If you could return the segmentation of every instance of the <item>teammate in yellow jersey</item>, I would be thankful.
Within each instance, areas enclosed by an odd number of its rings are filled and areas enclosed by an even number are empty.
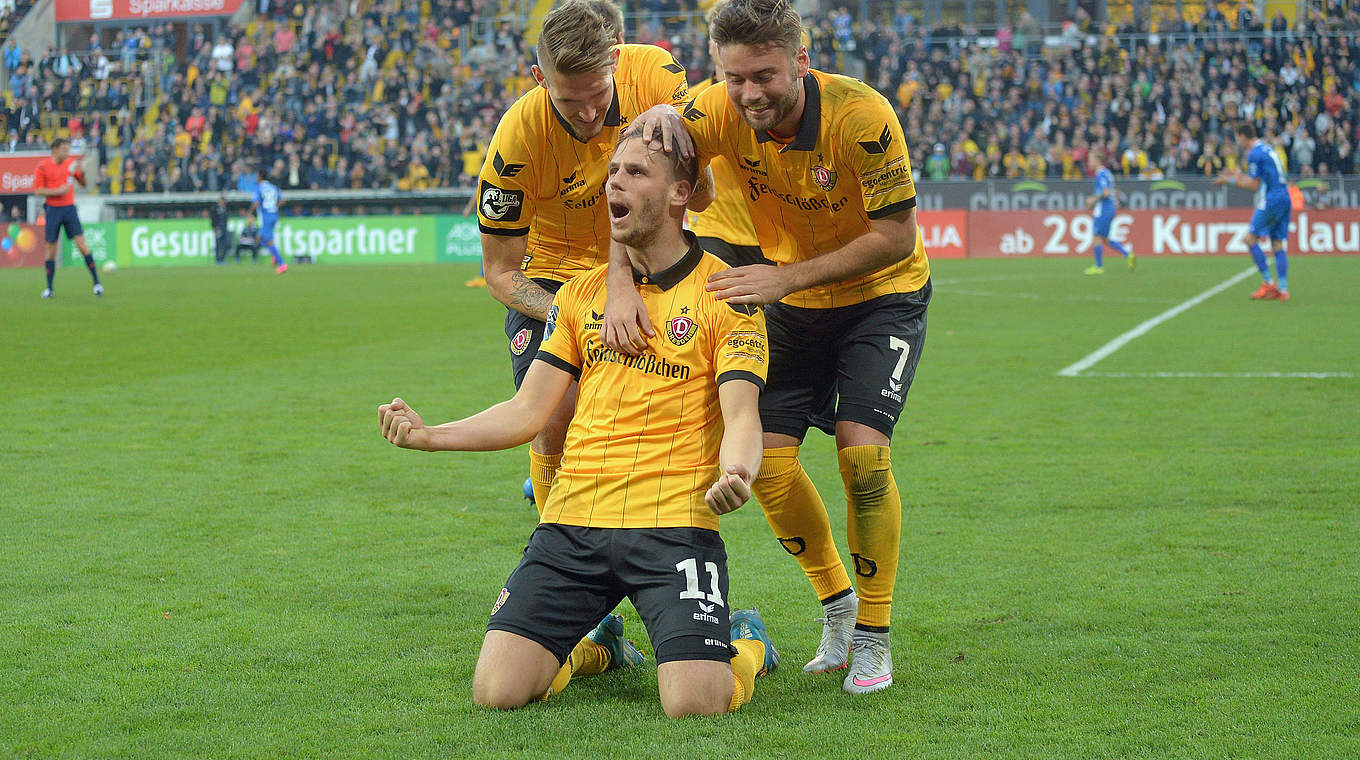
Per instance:
[[[733,267],[756,263],[770,263],[764,259],[742,194],[740,180],[727,158],[719,155],[711,157],[710,166],[713,174],[716,196],[712,204],[702,212],[692,215],[690,228],[698,238],[701,246]],[[690,87],[690,96],[695,97],[710,87],[725,88],[725,76],[718,56],[716,43],[710,38],[708,43],[710,58],[714,63],[715,71],[712,76]],[[706,17],[709,23],[722,3],[717,3],[709,9]]]
[[[779,266],[747,265],[714,275],[708,286],[718,297],[733,303],[765,304],[771,343],[771,369],[761,404],[765,448],[764,463],[754,490],[779,541],[800,563],[826,610],[821,645],[804,671],[823,672],[850,667],[842,688],[856,694],[879,691],[893,684],[889,631],[901,529],[901,501],[891,467],[889,444],[915,374],[923,344],[931,289],[928,264],[917,225],[915,188],[900,125],[892,107],[878,92],[856,80],[812,70],[801,40],[803,22],[789,0],[731,0],[717,9],[710,27],[726,77],[726,89],[708,88],[682,112],[701,160],[720,154],[734,165],[764,254]],[[812,425],[834,434],[848,507],[848,537],[858,589],[857,596],[834,543],[825,506],[797,458],[798,447]],[[608,334],[635,332],[643,319],[612,307]],[[645,130],[653,117],[670,117],[660,106],[637,120]]]
[[[762,458],[758,400],[766,369],[766,332],[759,308],[721,302],[705,289],[708,277],[727,266],[702,250],[681,224],[698,175],[694,161],[653,149],[632,129],[623,135],[608,167],[607,200],[612,238],[623,246],[648,315],[667,327],[649,351],[635,357],[602,346],[598,330],[606,297],[604,266],[577,277],[558,290],[546,320],[548,334],[515,397],[467,419],[429,428],[400,398],[379,407],[383,435],[398,446],[427,450],[494,450],[523,444],[540,430],[576,378],[581,400],[569,428],[561,471],[519,566],[511,574],[493,608],[474,677],[473,698],[479,704],[508,710],[561,690],[572,676],[598,672],[616,658],[583,634],[626,595],[646,624],[657,657],[660,700],[668,717],[721,714],[738,708],[752,697],[755,677],[776,667],[779,657],[756,610],[727,611],[728,583],[724,545],[717,531],[719,516],[745,504]]]
[[[688,93],[685,71],[667,51],[651,45],[621,45],[621,15],[609,0],[568,0],[546,15],[538,45],[538,64],[531,69],[539,86],[516,101],[502,118],[491,141],[479,179],[477,210],[482,238],[484,274],[489,292],[508,309],[505,325],[515,385],[520,386],[543,338],[543,323],[554,292],[573,277],[606,261],[610,244],[607,212],[603,199],[606,168],[618,131],[644,110],[659,103],[680,103]],[[563,440],[575,401],[571,391],[531,446],[531,480],[537,506],[544,504],[560,459]]]

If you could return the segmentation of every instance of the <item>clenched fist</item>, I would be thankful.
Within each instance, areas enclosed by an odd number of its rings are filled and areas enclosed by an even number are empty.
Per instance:
[[[422,418],[399,397],[388,404],[380,405],[379,410],[382,436],[390,442],[402,448],[428,450],[429,432],[423,424]]]
[[[733,511],[745,504],[751,497],[750,483],[755,478],[744,466],[731,464],[705,494],[705,500],[711,511],[720,516]]]

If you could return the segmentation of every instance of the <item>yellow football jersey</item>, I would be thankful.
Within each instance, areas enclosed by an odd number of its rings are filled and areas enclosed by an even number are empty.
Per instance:
[[[717,238],[735,246],[758,246],[758,240],[745,202],[741,196],[739,177],[727,159],[722,156],[713,156],[709,164],[713,173],[716,197],[709,207],[702,212],[691,215],[690,229],[698,236]],[[725,90],[725,82],[720,83],[711,77],[690,88],[690,97],[696,97],[702,91],[712,87]]]
[[[724,87],[709,87],[682,110],[702,160],[723,155],[734,168],[765,258],[787,265],[837,250],[870,230],[872,221],[916,206],[916,191],[900,124],[889,102],[868,85],[847,77],[812,70],[804,79],[806,102],[800,131],[788,145],[749,128],[730,101]],[[914,253],[904,261],[858,277],[793,293],[783,303],[806,308],[830,308],[860,303],[885,294],[920,290],[929,278],[929,265],[919,230]]]
[[[557,292],[547,323],[547,336],[537,357],[580,378],[576,410],[567,434],[561,465],[542,513],[543,522],[602,528],[696,527],[717,530],[719,519],[706,505],[703,495],[719,475],[719,450],[724,429],[717,386],[731,379],[744,379],[763,387],[768,364],[767,333],[762,310],[720,302],[704,289],[706,278],[728,266],[700,249],[690,234],[690,250],[677,264],[662,273],[634,277],[658,334],[641,357],[632,357],[602,346],[599,335],[606,299],[606,267],[599,267],[570,281]]]
[[[553,105],[546,89],[538,86],[515,102],[501,119],[490,144],[479,177],[478,219],[482,233],[511,236],[528,235],[526,256],[520,267],[526,275],[563,282],[608,260],[609,225],[604,193],[607,168],[619,132],[646,109],[661,103],[682,104],[687,98],[686,70],[664,49],[649,45],[619,45],[618,67],[614,75],[614,97],[600,134],[585,142],[577,138]]]

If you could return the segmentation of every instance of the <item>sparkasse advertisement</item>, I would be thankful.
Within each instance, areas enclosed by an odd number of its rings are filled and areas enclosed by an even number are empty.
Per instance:
[[[229,16],[237,12],[243,4],[243,0],[55,0],[55,18],[60,23],[90,21],[121,20],[138,20],[154,18],[179,18],[191,16]]]

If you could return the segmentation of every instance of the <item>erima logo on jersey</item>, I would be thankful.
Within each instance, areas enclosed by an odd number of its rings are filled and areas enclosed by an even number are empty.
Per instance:
[[[667,323],[667,335],[673,344],[677,346],[684,346],[698,330],[692,318],[681,316],[670,319]]]
[[[498,187],[484,180],[481,184],[480,201],[479,207],[483,216],[494,221],[517,221],[520,217],[522,203],[524,196],[523,191],[506,190]]]
[[[760,168],[762,162],[757,159],[752,159],[745,157],[741,157],[741,167],[749,173],[763,177],[768,177],[767,172]]]
[[[872,155],[884,154],[892,141],[892,136],[889,128],[885,125],[880,136],[877,140],[863,141],[858,142],[858,145],[868,153]]]
[[[517,356],[523,355],[527,349],[530,342],[531,334],[529,328],[523,328],[514,335],[510,342],[509,346],[512,353]]]
[[[564,196],[573,191],[581,188],[586,185],[586,178],[583,176],[578,176],[581,172],[575,171],[568,177],[561,178],[565,186],[559,192],[559,197]]]
[[[706,116],[706,114],[695,107],[692,100],[691,102],[687,104],[682,114],[683,118],[689,121],[696,121]]]
[[[590,315],[590,320],[584,326],[584,331],[597,331],[601,329],[603,320],[605,315],[591,309],[589,313]]]
[[[507,178],[516,176],[525,166],[526,164],[506,163],[497,151],[493,157],[492,165],[498,176]]]

